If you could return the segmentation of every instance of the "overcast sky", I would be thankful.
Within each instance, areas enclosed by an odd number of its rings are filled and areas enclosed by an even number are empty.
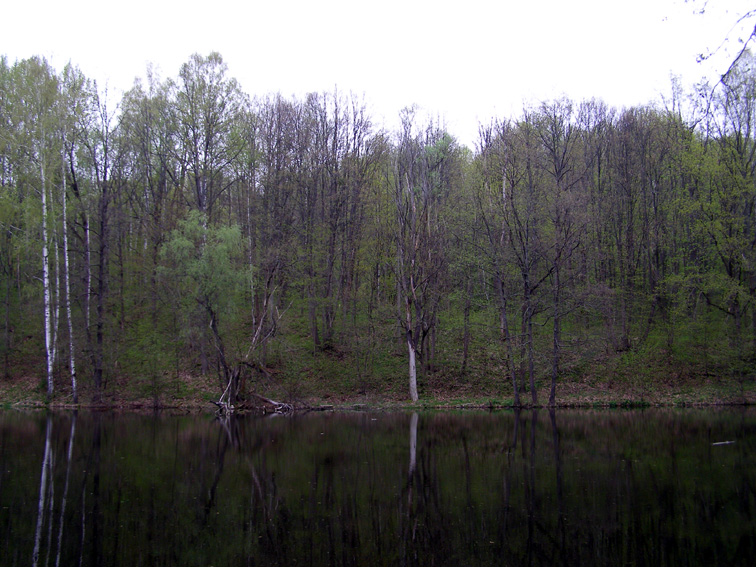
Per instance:
[[[657,101],[670,92],[670,75],[680,75],[685,87],[705,76],[716,77],[739,48],[735,41],[704,65],[696,63],[696,55],[718,46],[740,15],[750,7],[751,0],[709,0],[705,16],[694,13],[704,0],[688,3],[683,0],[463,0],[385,0],[370,3],[357,0],[225,0],[195,1],[136,0],[120,3],[97,0],[26,0],[6,3],[3,8],[0,52],[12,61],[41,54],[58,69],[70,61],[118,98],[152,63],[162,78],[174,77],[192,53],[220,52],[233,75],[250,96],[279,92],[285,96],[335,89],[364,96],[377,122],[393,127],[400,109],[415,103],[426,113],[443,118],[450,132],[471,145],[480,121],[517,116],[524,105],[565,95],[575,100],[596,97],[617,108]]]

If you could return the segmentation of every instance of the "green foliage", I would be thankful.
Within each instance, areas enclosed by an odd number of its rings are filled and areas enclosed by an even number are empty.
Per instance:
[[[227,311],[231,311],[238,306],[234,304],[248,275],[248,269],[242,264],[242,244],[240,227],[234,225],[230,226],[208,227],[206,217],[198,211],[191,211],[186,218],[178,223],[178,228],[171,232],[161,251],[162,258],[166,264],[161,268],[161,273],[170,280],[183,296],[194,299],[207,300]]]
[[[746,379],[756,358],[756,146],[751,117],[756,114],[756,80],[748,58],[710,102],[704,121],[697,124],[651,105],[617,111],[597,102],[551,101],[481,128],[479,147],[472,153],[433,120],[421,125],[416,110],[405,110],[397,136],[376,130],[360,102],[335,93],[311,94],[300,100],[273,96],[253,101],[241,91],[219,54],[193,55],[174,78],[163,81],[151,73],[118,101],[111,101],[73,66],[57,73],[43,58],[0,63],[0,328],[2,353],[40,366],[42,218],[41,191],[45,188],[58,351],[65,352],[63,234],[68,238],[74,343],[84,369],[106,365],[104,370],[130,377],[158,396],[180,372],[239,371],[255,387],[270,384],[297,395],[405,395],[408,332],[419,352],[420,391],[495,400],[511,394],[511,372],[521,384],[546,385],[550,376],[571,381],[609,369],[647,393],[665,378],[658,369],[679,366],[685,376]]]

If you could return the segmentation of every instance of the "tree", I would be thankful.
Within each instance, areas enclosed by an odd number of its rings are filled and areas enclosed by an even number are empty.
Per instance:
[[[495,122],[490,125],[481,127],[479,131],[479,145],[477,159],[479,174],[479,181],[476,185],[475,202],[486,243],[484,247],[487,269],[492,278],[493,288],[498,301],[500,336],[506,350],[505,365],[512,383],[515,407],[520,407],[520,387],[518,383],[514,343],[515,339],[509,319],[509,308],[512,285],[510,267],[514,265],[509,254],[508,233],[505,218],[508,214],[507,185],[506,172],[513,173],[507,166],[507,157],[506,146],[512,126],[506,122]]]
[[[250,264],[252,271],[253,299],[253,320],[260,331],[261,340],[254,345],[259,350],[258,358],[261,368],[265,366],[267,339],[276,333],[284,298],[291,284],[292,274],[296,268],[295,243],[296,216],[295,212],[296,178],[295,150],[296,146],[296,106],[279,95],[261,101],[258,109],[254,142],[255,160],[254,183],[249,205],[251,223],[249,227]]]
[[[724,82],[725,89],[713,97],[711,120],[713,138],[707,140],[704,148],[710,159],[708,163],[706,192],[700,195],[701,220],[719,270],[711,270],[706,274],[704,293],[709,304],[727,315],[733,324],[732,344],[742,358],[742,324],[749,311],[755,312],[753,306],[756,299],[756,257],[753,252],[756,239],[756,155],[756,87],[755,58],[750,56],[741,59]],[[756,314],[753,314],[753,331],[756,338]]]
[[[550,274],[552,285],[552,320],[553,324],[551,384],[548,403],[552,408],[555,404],[556,386],[560,368],[561,334],[562,319],[566,313],[563,297],[573,254],[580,244],[585,222],[582,218],[583,200],[576,190],[583,174],[577,159],[579,131],[573,116],[572,103],[566,99],[543,104],[538,119],[538,128],[545,155],[543,165],[550,182],[545,197],[550,236],[545,244],[545,254],[550,265]]]
[[[235,79],[227,78],[227,66],[218,52],[212,52],[206,58],[196,53],[181,67],[178,84],[174,86],[176,119],[180,134],[179,157],[183,168],[182,172],[192,191],[188,198],[190,203],[200,212],[207,215],[209,223],[213,220],[214,206],[219,197],[227,190],[233,180],[228,178],[229,167],[242,149],[233,133],[236,121],[241,117],[246,101]]]
[[[69,346],[69,370],[71,379],[73,403],[78,404],[78,386],[76,369],[74,329],[71,300],[71,266],[69,250],[68,193],[68,175],[66,158],[73,154],[73,141],[76,137],[76,120],[86,96],[85,90],[86,82],[81,72],[71,66],[67,65],[62,74],[61,89],[61,111],[63,115],[63,124],[61,128],[61,196],[64,272],[64,300],[68,330]]]
[[[354,303],[358,240],[363,228],[366,187],[375,175],[375,167],[378,151],[372,132],[372,126],[363,105],[353,98],[349,99],[335,94],[309,94],[301,107],[297,117],[296,140],[297,215],[298,219],[301,263],[304,269],[303,284],[307,295],[310,332],[315,348],[328,348],[332,346],[338,315],[345,317],[349,305]]]
[[[150,252],[147,263],[140,263],[146,272],[149,284],[145,290],[149,292],[153,324],[155,324],[158,311],[159,292],[156,275],[159,250],[166,237],[171,220],[170,215],[171,198],[176,196],[180,190],[181,176],[180,164],[175,155],[179,141],[179,131],[169,98],[170,83],[161,81],[148,69],[147,84],[143,86],[139,81],[124,95],[120,128],[120,142],[129,173],[127,201],[131,209],[131,217],[135,220],[138,237]]]
[[[544,271],[542,242],[543,202],[542,155],[540,149],[534,113],[527,110],[518,122],[505,130],[502,148],[505,152],[504,175],[502,190],[506,211],[504,218],[507,234],[507,241],[520,276],[522,293],[521,308],[521,362],[527,361],[527,369],[522,369],[523,381],[527,374],[532,403],[537,405],[537,394],[535,383],[534,319],[539,309],[535,294],[550,274],[549,270]]]
[[[714,88],[726,81],[742,59],[748,53],[750,46],[756,37],[756,25],[751,27],[756,16],[756,9],[750,9],[737,15],[728,33],[716,48],[708,48],[698,56],[698,63],[708,60],[724,50],[730,56],[728,67],[721,75],[721,80],[716,83]],[[696,11],[698,15],[703,16],[708,12],[708,0],[685,0],[697,6]],[[728,50],[728,45],[735,40],[738,46],[734,53]]]
[[[54,215],[51,184],[53,175],[58,172],[57,163],[60,153],[59,124],[57,118],[59,90],[57,77],[47,62],[41,59],[34,58],[23,61],[15,66],[15,105],[11,107],[12,133],[18,158],[17,173],[29,174],[40,198],[41,210],[41,237],[43,307],[47,394],[48,401],[52,399],[54,392],[53,372],[56,356],[58,296],[54,287],[58,280],[52,274],[57,258],[51,258],[50,254],[55,252],[55,242]],[[36,175],[31,172],[36,170]]]
[[[88,325],[87,330],[88,347],[95,389],[95,396],[98,400],[104,387],[105,361],[106,310],[110,285],[111,226],[112,204],[115,200],[123,180],[121,157],[117,143],[117,115],[109,105],[108,92],[100,93],[97,89],[97,84],[92,84],[87,101],[87,105],[79,128],[82,151],[79,164],[84,167],[85,173],[95,206],[92,216],[96,219],[96,274],[87,276],[88,283],[94,278],[94,294],[96,298],[94,332],[94,338]]]
[[[243,268],[240,261],[242,256],[241,233],[238,226],[210,226],[200,211],[191,211],[186,219],[181,221],[162,247],[165,281],[170,285],[175,299],[182,307],[179,314],[187,327],[196,325],[193,313],[197,306],[207,321],[214,348],[221,392],[231,391],[227,403],[233,405],[237,393],[235,384],[238,380],[238,370],[234,368],[233,353],[229,353],[228,336],[242,311],[239,306],[244,280]],[[198,328],[197,333],[207,332],[202,328]]]
[[[418,400],[417,379],[417,358],[422,358],[426,338],[436,324],[436,316],[444,289],[446,267],[445,242],[447,235],[444,224],[444,208],[449,191],[449,178],[451,171],[458,164],[455,160],[455,141],[444,131],[431,123],[420,133],[415,132],[415,113],[413,109],[405,109],[401,115],[402,124],[395,156],[388,176],[395,206],[396,220],[394,239],[396,246],[396,263],[395,270],[398,293],[398,320],[404,334],[409,356],[409,381],[410,397],[413,402]]]

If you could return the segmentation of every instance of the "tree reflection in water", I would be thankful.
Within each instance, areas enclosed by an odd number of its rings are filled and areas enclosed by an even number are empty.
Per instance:
[[[751,564],[756,557],[753,514],[756,509],[756,411],[696,411],[594,412],[525,410],[512,412],[453,414],[330,413],[268,418],[237,415],[218,422],[208,415],[179,417],[96,414],[31,416],[0,412],[0,563],[12,565],[233,565],[237,564],[380,565],[468,564],[478,565]]]

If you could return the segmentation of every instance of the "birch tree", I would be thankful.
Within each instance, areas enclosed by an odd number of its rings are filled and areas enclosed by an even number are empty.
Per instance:
[[[76,352],[71,301],[71,264],[69,256],[69,242],[68,235],[69,231],[68,212],[68,179],[67,156],[73,155],[74,140],[77,136],[76,129],[77,114],[83,112],[83,105],[86,99],[85,87],[86,82],[82,74],[76,69],[69,65],[64,70],[62,76],[61,111],[62,118],[61,133],[61,154],[60,158],[61,168],[60,178],[61,186],[61,198],[64,276],[64,302],[68,333],[69,369],[71,382],[73,403],[78,404],[78,386],[76,370]]]
[[[19,62],[15,68],[16,106],[12,114],[14,137],[18,155],[24,161],[18,163],[18,174],[25,170],[39,196],[41,207],[41,257],[46,381],[48,401],[52,399],[54,392],[53,370],[56,358],[56,348],[57,312],[56,308],[57,296],[54,287],[58,280],[53,278],[54,260],[50,255],[55,253],[54,238],[55,234],[53,204],[51,193],[54,173],[59,155],[59,139],[57,135],[56,112],[58,108],[59,86],[55,73],[46,61],[36,58]]]

